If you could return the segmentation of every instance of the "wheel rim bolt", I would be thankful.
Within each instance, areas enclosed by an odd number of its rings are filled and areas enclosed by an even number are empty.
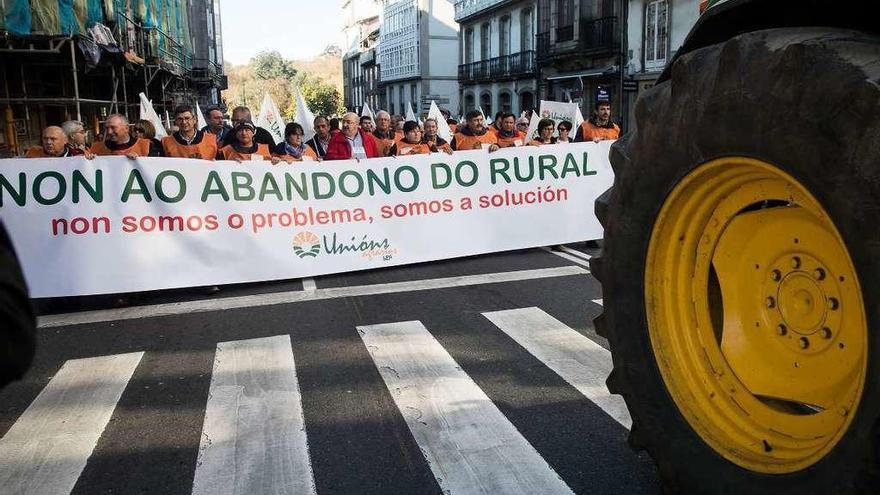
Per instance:
[[[835,311],[839,308],[839,303],[838,299],[832,297],[828,299],[828,307],[830,310]]]
[[[831,338],[832,336],[832,330],[828,327],[824,327],[821,331],[822,337],[827,340]]]
[[[804,350],[808,348],[810,344],[809,339],[805,337],[801,337],[799,340],[799,344],[800,348]]]
[[[797,269],[801,267],[801,259],[798,257],[793,257],[791,261],[791,266],[793,269]]]
[[[784,324],[780,324],[777,328],[777,334],[780,336],[785,336],[787,333],[787,328]]]
[[[772,297],[767,297],[765,301],[766,307],[769,308],[773,308],[776,306],[776,302],[774,298]]]
[[[820,281],[825,279],[826,277],[826,273],[824,269],[822,268],[818,268],[814,271],[814,275],[815,279]]]
[[[774,269],[771,273],[771,278],[773,281],[777,281],[781,280],[782,276],[780,270],[778,270]]]

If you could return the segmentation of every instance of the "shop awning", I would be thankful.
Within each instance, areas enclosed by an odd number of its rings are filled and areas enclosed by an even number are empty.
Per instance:
[[[615,73],[617,69],[617,65],[612,65],[606,67],[568,73],[559,74],[558,76],[547,77],[547,80],[560,80],[596,76]]]

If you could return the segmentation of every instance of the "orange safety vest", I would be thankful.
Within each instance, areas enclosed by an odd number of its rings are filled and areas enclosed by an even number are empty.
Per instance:
[[[500,134],[496,134],[499,148],[505,148],[526,145],[524,133],[517,130],[513,137],[501,137]]]
[[[304,150],[302,154],[303,157],[310,157],[314,161],[319,161],[319,158],[315,152],[310,146],[306,145]],[[273,155],[283,159],[288,158],[293,158],[293,161],[300,162],[304,161],[303,158],[296,158],[291,155],[287,154],[281,154],[273,153]]]
[[[550,143],[545,143],[538,139],[536,139],[531,141],[527,144],[530,146],[541,146],[550,145],[557,144],[552,142]]]
[[[431,153],[429,145],[420,143],[412,144],[402,139],[395,142],[397,156],[408,155],[428,154]]]
[[[50,155],[45,152],[41,146],[32,146],[26,150],[25,158],[42,158],[57,157],[54,155]]]
[[[138,138],[133,145],[127,148],[123,148],[111,150],[104,141],[98,141],[92,144],[92,153],[99,156],[116,156],[125,155],[129,153],[135,153],[139,156],[145,157],[149,156],[150,148],[150,141],[143,138]]]
[[[390,150],[397,140],[402,139],[402,136],[398,138],[397,133],[393,133],[395,137],[391,139],[387,139],[380,137],[373,133],[373,136],[375,139],[378,151],[381,156],[386,157],[390,155]]]
[[[584,141],[587,142],[593,141],[597,138],[600,140],[615,140],[619,138],[620,134],[620,129],[617,124],[613,124],[613,128],[606,128],[595,126],[589,120],[581,123],[581,129]]]
[[[164,137],[161,142],[166,157],[181,158],[188,158],[210,160],[215,160],[217,155],[218,147],[216,137],[212,134],[205,132],[198,144],[181,144],[173,135]]]
[[[425,141],[421,144],[425,144],[429,150],[432,145],[436,147],[438,152],[451,152],[452,148],[448,142],[446,142],[442,145],[437,145],[436,141]]]
[[[498,144],[497,136],[493,133],[488,131],[481,136],[471,135],[466,135],[461,132],[457,133],[454,138],[455,144],[455,149],[459,151],[477,149],[481,149],[483,144]]]
[[[220,150],[220,154],[222,155],[224,160],[249,161],[251,160],[253,155],[257,155],[261,156],[266,160],[271,160],[271,153],[268,144],[258,144],[256,152],[252,153],[242,153],[234,149],[233,145],[227,145]]]

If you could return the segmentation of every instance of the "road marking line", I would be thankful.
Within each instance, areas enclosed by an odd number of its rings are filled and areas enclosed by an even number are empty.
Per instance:
[[[396,404],[429,464],[443,493],[484,494],[571,494],[571,490],[557,474],[462,369],[419,321],[357,327]]]
[[[574,256],[581,258],[585,260],[589,260],[593,257],[591,255],[575,249],[570,248],[566,246],[561,246],[561,249],[565,252]]]
[[[620,396],[610,394],[604,382],[613,368],[610,352],[540,309],[535,307],[484,313],[483,315],[582,394],[601,408],[613,418],[628,429],[631,427],[631,419],[624,400]]]
[[[303,289],[306,291],[315,291],[317,288],[314,278],[303,278],[302,281]]]
[[[604,306],[602,297],[599,299],[595,299],[591,301],[601,306]]]
[[[338,298],[353,297],[461,287],[571,276],[584,275],[590,273],[580,267],[566,266],[561,267],[505,272],[381,284],[319,289],[312,291],[295,291],[162,304],[135,307],[43,316],[39,318],[39,328],[45,328],[166,316],[295,303]]]
[[[221,343],[217,345],[192,494],[237,494],[282,493],[315,494],[315,485],[309,455],[300,394],[289,335]]]
[[[540,248],[550,253],[568,260],[585,267],[589,269],[589,263],[584,259],[579,257],[573,256],[565,252],[556,251],[548,247]]]
[[[0,490],[5,493],[66,494],[72,490],[111,417],[144,352],[131,353],[67,361],[0,441]]]

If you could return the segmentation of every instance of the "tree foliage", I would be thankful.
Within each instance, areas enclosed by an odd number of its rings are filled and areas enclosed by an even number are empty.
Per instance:
[[[254,76],[258,79],[265,80],[280,79],[291,80],[297,75],[297,71],[290,61],[286,60],[276,51],[262,51],[253,58],[250,63]]]

